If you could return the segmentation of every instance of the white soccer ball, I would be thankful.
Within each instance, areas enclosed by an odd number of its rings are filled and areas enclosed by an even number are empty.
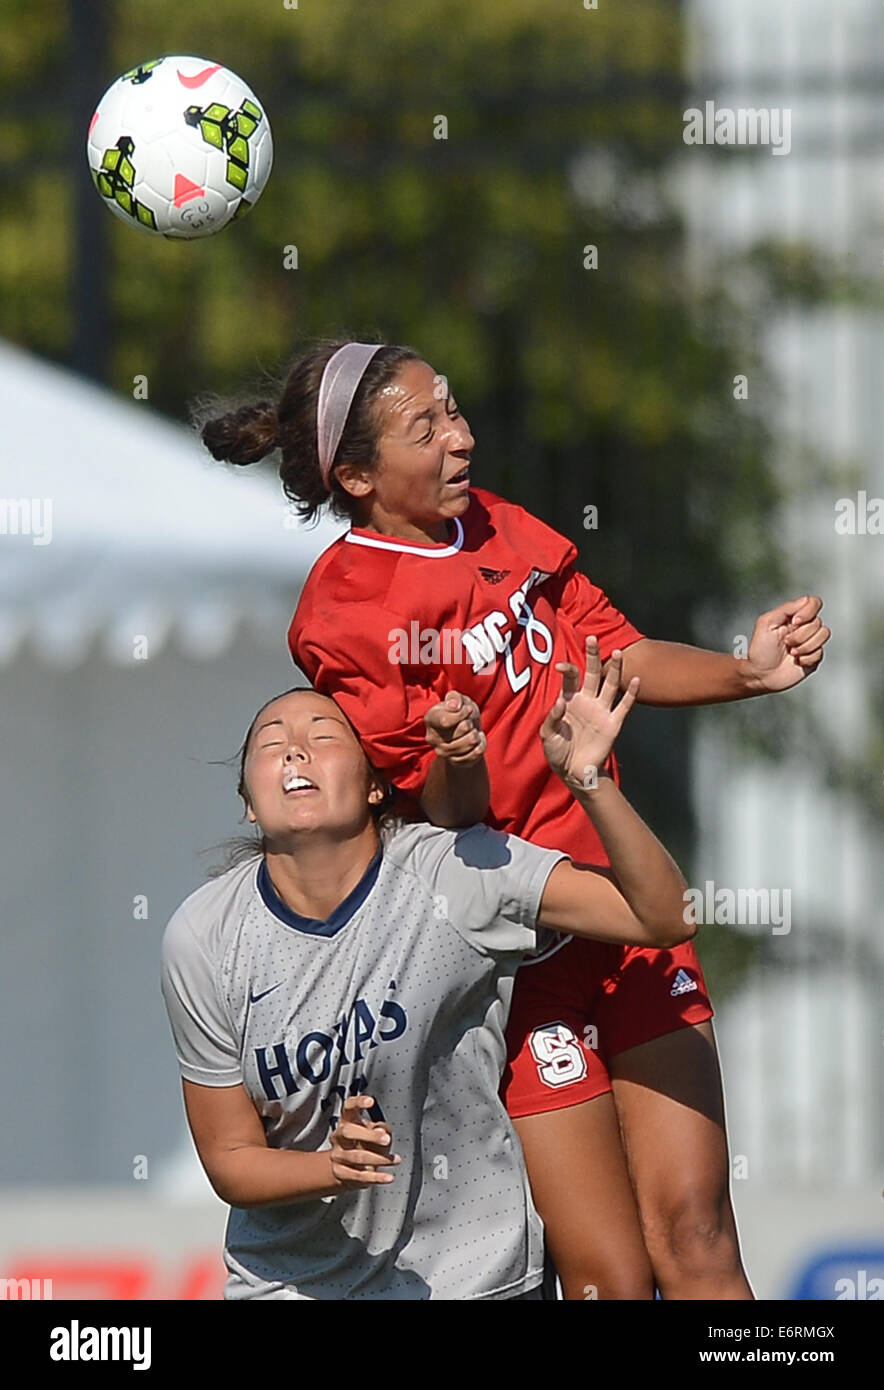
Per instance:
[[[104,94],[92,118],[87,139],[87,156],[94,183],[110,209],[129,225],[169,238],[193,238],[211,235],[252,208],[266,185],[272,163],[272,138],[266,114],[250,88],[232,72],[216,63],[191,56],[167,56],[144,63],[120,76]]]

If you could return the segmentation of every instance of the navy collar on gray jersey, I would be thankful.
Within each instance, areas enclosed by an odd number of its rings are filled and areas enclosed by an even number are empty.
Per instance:
[[[360,908],[373,888],[380,869],[382,858],[382,847],[379,847],[359,882],[326,920],[314,919],[298,914],[284,903],[273,886],[267,868],[266,859],[262,859],[257,876],[257,887],[264,904],[273,915],[288,926],[305,933],[327,937],[335,936]]]

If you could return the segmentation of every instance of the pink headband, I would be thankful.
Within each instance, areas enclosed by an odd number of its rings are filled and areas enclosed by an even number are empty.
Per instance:
[[[330,491],[329,481],[331,469],[355,393],[369,363],[383,344],[369,344],[350,342],[335,352],[325,366],[319,389],[317,413],[317,440],[320,471],[325,487]]]

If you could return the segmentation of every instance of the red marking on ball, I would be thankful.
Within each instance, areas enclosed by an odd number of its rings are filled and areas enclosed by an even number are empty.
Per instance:
[[[205,196],[205,188],[200,187],[178,172],[175,177],[173,201],[177,208],[187,201],[195,197]]]
[[[90,137],[95,126],[99,119],[99,113],[96,109],[90,122],[88,133]]]
[[[179,69],[177,73],[179,81],[182,85],[189,89],[193,89],[202,85],[216,72],[220,69],[221,64],[216,64],[206,68],[200,72],[192,76],[183,75]]]

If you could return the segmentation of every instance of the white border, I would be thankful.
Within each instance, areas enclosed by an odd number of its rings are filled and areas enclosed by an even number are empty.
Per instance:
[[[439,549],[421,546],[419,543],[407,544],[391,541],[382,540],[354,534],[351,529],[343,537],[346,542],[421,556],[427,558],[444,558],[456,553],[462,548],[464,534],[463,527],[459,517],[453,518],[457,531],[456,541],[449,546]]]

